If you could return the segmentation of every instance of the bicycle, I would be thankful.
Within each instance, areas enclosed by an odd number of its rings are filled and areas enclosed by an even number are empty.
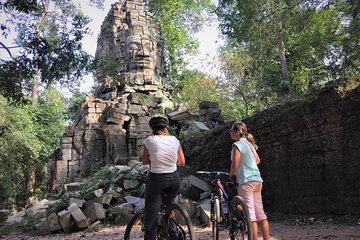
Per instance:
[[[159,211],[158,224],[156,239],[159,240],[165,239],[170,240],[195,240],[195,236],[194,227],[191,219],[188,213],[185,208],[175,201],[166,206],[162,200],[161,210]],[[144,209],[142,209],[133,216],[129,222],[125,230],[124,240],[144,239],[144,226],[143,222],[144,216]]]
[[[206,174],[210,176],[211,187],[210,194],[211,192],[211,197],[210,219],[212,223],[212,228],[213,240],[218,240],[220,230],[229,229],[229,235],[231,240],[235,240],[239,239],[244,240],[252,240],[253,238],[251,221],[247,205],[241,197],[237,195],[236,183],[230,182],[226,182],[227,192],[221,181],[220,175],[224,175],[229,176],[229,174],[225,172],[215,171],[197,171],[198,174]]]

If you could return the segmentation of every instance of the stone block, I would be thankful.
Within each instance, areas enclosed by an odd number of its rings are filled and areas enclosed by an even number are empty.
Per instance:
[[[47,235],[51,234],[49,227],[49,225],[46,219],[47,218],[42,218],[39,223],[36,224],[35,227],[36,230],[39,235]]]
[[[26,215],[26,211],[25,210],[21,210],[23,211],[20,211],[14,214],[9,216],[6,221],[6,223],[12,224],[13,223],[20,223],[25,215]]]
[[[130,160],[128,164],[128,166],[132,169],[137,167],[143,164],[138,160]]]
[[[84,199],[76,198],[71,197],[69,200],[69,205],[73,204],[74,203],[80,208],[82,208],[84,204],[86,201]]]
[[[187,179],[191,185],[195,186],[196,187],[201,190],[201,191],[206,192],[210,191],[211,187],[208,183],[204,181],[193,175],[190,175]]]
[[[94,200],[96,202],[101,204],[105,206],[110,206],[111,204],[111,200],[112,202],[113,195],[108,193],[106,193],[104,194],[98,198]]]
[[[204,200],[199,202],[198,204],[199,204],[196,210],[197,212],[198,210],[199,218],[208,226],[209,226],[211,221],[211,210],[210,199],[206,199]]]
[[[200,199],[200,195],[199,190],[192,185],[191,184],[187,179],[183,181],[182,181],[180,186],[179,193],[185,196],[190,198],[195,201],[199,200]]]
[[[131,203],[122,203],[122,204],[114,206],[110,209],[110,213],[113,215],[118,215],[122,213],[134,213],[134,205]]]
[[[92,225],[91,223],[90,229],[94,231],[95,232],[99,232],[101,228],[101,224],[100,221],[98,221],[94,222]]]
[[[129,115],[130,114],[139,115],[144,115],[145,113],[141,105],[133,105],[135,104],[129,106],[127,111]]]
[[[195,211],[195,207],[194,203],[191,199],[187,198],[181,198],[180,201],[180,205],[181,205],[185,208],[188,213],[190,217],[191,219],[192,217],[193,216]]]
[[[92,203],[88,205],[84,211],[85,216],[89,219],[89,222],[90,224],[98,220],[105,219],[105,211],[102,204],[96,202],[92,202]]]
[[[136,197],[129,195],[127,196],[125,196],[124,199],[125,199],[127,203],[131,203],[134,207],[135,205],[135,210],[144,209],[145,205],[145,199],[143,198]]]
[[[67,161],[71,160],[72,159],[71,152],[71,148],[62,148],[61,150],[62,160]]]
[[[128,166],[124,165],[114,165],[113,167],[112,165],[111,172],[114,174],[121,173],[125,173],[130,171],[132,169]]]
[[[88,228],[88,220],[85,215],[78,206],[74,203],[68,207],[68,210],[73,218],[75,222],[75,226],[76,226],[78,230],[83,230],[87,228]]]
[[[50,232],[53,233],[59,232],[62,228],[59,222],[58,217],[56,213],[52,213],[46,218],[48,223]]]
[[[136,188],[139,184],[139,181],[134,179],[124,179],[123,184],[124,189],[132,189]]]
[[[136,214],[133,213],[121,213],[115,216],[115,221],[113,222],[117,225],[122,226],[126,226],[134,215]]]
[[[70,137],[63,137],[61,140],[61,144],[72,144],[72,139],[74,138]]]
[[[103,194],[103,189],[98,189],[96,190],[95,190],[86,194],[84,198],[87,200],[91,200],[99,197]]]
[[[69,191],[69,192],[73,191],[77,191],[81,190],[81,186],[84,184],[80,182],[71,182],[73,183],[69,183],[64,185],[65,189],[65,191]]]
[[[192,131],[197,132],[207,131],[210,130],[204,123],[196,121],[195,121],[191,124],[190,128],[191,126]]]
[[[69,211],[65,210],[63,210],[57,214],[59,218],[59,222],[62,228],[65,233],[70,233],[76,231],[75,221],[74,220],[71,215]]]

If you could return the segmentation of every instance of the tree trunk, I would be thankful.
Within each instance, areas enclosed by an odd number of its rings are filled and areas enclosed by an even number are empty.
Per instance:
[[[35,193],[36,175],[37,165],[35,159],[30,158],[29,161],[27,172],[26,186],[27,194],[26,204],[27,206],[31,205],[34,201],[35,198],[34,193]],[[34,77],[33,81],[32,96],[33,104],[34,106],[38,106],[39,91],[39,74],[38,67],[36,67],[36,74]],[[46,15],[48,11],[49,3],[50,0],[47,0],[42,2],[43,3],[44,11],[42,12],[36,27],[35,34],[36,34],[36,38],[40,39],[40,30],[45,20]],[[38,50],[35,46],[34,53],[34,58],[37,59],[38,57]]]
[[[285,46],[284,39],[283,20],[282,22],[281,10],[279,5],[279,1],[275,1],[277,12],[277,22],[276,27],[277,39],[277,43],[279,51],[279,56],[280,60],[282,77],[286,84],[286,89],[284,93],[285,96],[291,96],[292,94],[292,83],[291,79],[289,75],[287,64]]]

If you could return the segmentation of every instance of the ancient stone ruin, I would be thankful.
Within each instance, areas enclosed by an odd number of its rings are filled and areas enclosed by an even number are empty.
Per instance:
[[[132,159],[138,159],[142,151],[142,142],[149,133],[148,120],[153,116],[163,114],[176,108],[176,104],[171,97],[171,86],[169,80],[164,77],[163,43],[153,22],[151,14],[146,11],[141,0],[130,0],[121,2],[117,2],[113,4],[101,27],[101,32],[98,40],[95,58],[98,66],[96,73],[98,85],[94,96],[87,96],[78,111],[74,123],[67,128],[62,139],[60,149],[51,156],[49,162],[49,191],[64,183],[70,182],[89,175],[103,165],[108,163],[121,164],[126,164]]]

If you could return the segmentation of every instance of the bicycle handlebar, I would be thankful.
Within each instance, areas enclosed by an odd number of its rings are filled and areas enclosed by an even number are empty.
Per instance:
[[[212,174],[221,175],[221,174],[229,176],[229,173],[228,172],[216,171],[196,171],[196,173],[201,174]]]

